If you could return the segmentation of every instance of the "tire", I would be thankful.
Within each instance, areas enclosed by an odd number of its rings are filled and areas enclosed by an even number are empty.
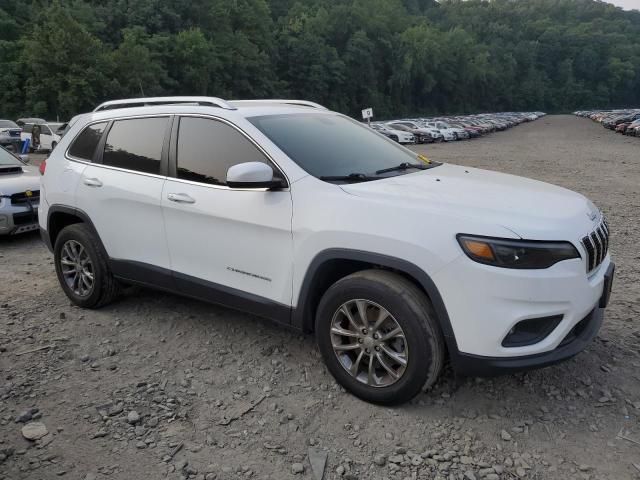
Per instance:
[[[54,262],[59,282],[64,292],[74,304],[83,308],[98,308],[111,302],[120,294],[120,286],[110,271],[106,258],[95,234],[83,222],[65,227],[56,238],[54,249]],[[76,283],[79,289],[84,288],[84,292],[75,291],[67,282],[74,276],[73,272],[65,274],[65,269],[73,268],[68,263],[63,266],[63,261],[68,262],[70,252],[74,253],[78,251],[87,252],[83,258],[89,259],[82,268],[82,272],[90,272],[92,276],[91,289],[81,280]],[[65,250],[66,244],[70,250]],[[75,268],[79,268],[77,262]]]
[[[51,151],[50,149],[51,153],[55,148],[57,145],[57,141],[56,143],[55,141],[51,143]]]
[[[358,397],[369,402],[387,405],[398,404],[408,401],[420,392],[423,387],[430,387],[437,380],[443,365],[445,348],[443,338],[432,307],[426,295],[412,283],[400,275],[382,270],[368,270],[351,274],[332,285],[323,296],[317,310],[315,327],[316,339],[321,353],[330,372],[343,387]],[[353,325],[344,313],[345,309],[358,316],[360,305],[356,304],[354,310],[351,306],[355,301],[367,303],[366,314],[373,322],[382,308],[389,314],[379,330],[379,339],[400,327],[402,336],[397,334],[382,346],[372,346],[372,337],[355,339],[351,333],[357,330],[349,325],[349,336],[335,336],[334,331],[343,332],[344,324]],[[395,357],[385,355],[391,348],[394,355],[400,350],[406,361],[404,368],[390,360]],[[391,376],[376,359],[381,357],[396,370],[397,378]],[[348,371],[348,366],[366,369],[357,374],[358,379]],[[348,352],[334,350],[334,342],[339,344],[339,348],[346,347]],[[368,324],[372,331],[362,330],[373,336],[373,325]],[[370,354],[364,354],[365,346],[369,347]],[[374,375],[369,374],[372,363]],[[340,339],[348,339],[344,345]],[[357,362],[358,354],[362,359]],[[349,357],[353,358],[349,364]]]

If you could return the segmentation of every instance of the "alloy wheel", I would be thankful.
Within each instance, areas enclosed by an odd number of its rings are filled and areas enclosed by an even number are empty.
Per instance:
[[[331,343],[338,361],[349,374],[358,381],[372,387],[387,387],[397,382],[405,372],[408,362],[408,345],[403,330],[393,316],[383,307],[371,301],[363,299],[354,299],[342,304],[334,314],[331,323]]]
[[[69,289],[77,295],[81,297],[86,297],[92,292],[94,285],[94,269],[93,264],[86,249],[78,242],[74,240],[68,240],[63,246],[61,251],[60,262],[61,269],[64,280]]]

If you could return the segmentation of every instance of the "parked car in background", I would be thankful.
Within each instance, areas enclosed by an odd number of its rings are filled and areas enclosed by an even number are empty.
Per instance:
[[[15,121],[21,127],[28,123],[35,124],[39,124],[46,123],[46,120],[41,118],[31,117],[27,117],[29,118],[21,118]]]
[[[45,122],[38,125],[40,129],[40,144],[36,146],[33,142],[32,137],[32,133],[33,129],[36,124],[32,123],[28,123],[24,124],[21,136],[22,141],[29,139],[32,151],[52,151],[59,142],[62,136],[55,132],[64,124],[58,123],[53,123]]]
[[[390,128],[400,130],[412,133],[415,137],[417,143],[431,143],[436,141],[437,135],[429,129],[426,129],[414,122],[404,120],[400,121],[387,122],[386,125]]]
[[[22,233],[38,229],[38,216],[40,177],[36,168],[26,164],[26,155],[21,158],[0,146],[0,235],[9,235]]]
[[[452,141],[470,138],[477,138],[483,135],[497,131],[501,131],[524,123],[536,120],[544,116],[545,112],[502,112],[498,113],[486,113],[470,115],[441,116],[435,118],[424,117],[389,120],[385,123],[389,128],[406,130],[414,133],[417,143],[426,143],[442,141]]]
[[[433,121],[429,122],[426,122],[426,126],[436,129],[444,135],[445,141],[452,141],[460,139],[462,134],[463,130],[451,128],[449,125],[444,122],[440,121]],[[468,135],[465,136],[468,138]]]
[[[14,122],[10,120],[0,120],[0,146],[8,149],[14,152],[20,152],[21,134],[21,128]]]
[[[412,144],[416,143],[415,136],[411,133],[406,131],[393,129],[388,126],[384,124],[376,123],[372,123],[371,128],[393,140],[399,143],[404,144]]]
[[[624,133],[629,136],[638,136],[638,132],[640,132],[640,118],[629,124],[629,125]]]
[[[63,137],[66,133],[74,124],[78,119],[82,117],[83,114],[80,114],[73,117],[67,122],[63,123],[60,125],[55,133],[61,137]]]
[[[613,110],[586,110],[573,112],[574,114],[581,117],[588,118],[599,123],[604,127],[629,136],[636,137],[640,136],[640,109],[617,109]]]

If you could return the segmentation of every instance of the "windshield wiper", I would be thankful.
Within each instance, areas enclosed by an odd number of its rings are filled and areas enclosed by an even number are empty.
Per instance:
[[[430,168],[430,167],[424,164],[413,164],[406,162],[404,162],[396,166],[379,170],[374,173],[381,174],[396,171],[406,170],[412,168],[416,169],[423,170]]]
[[[376,180],[380,178],[368,176],[362,173],[351,173],[347,175],[333,176],[323,176],[319,177],[320,180],[327,181],[339,181],[358,182]]]

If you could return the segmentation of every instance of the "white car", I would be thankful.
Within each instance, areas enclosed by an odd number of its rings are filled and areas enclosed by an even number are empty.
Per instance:
[[[377,131],[399,143],[404,144],[416,144],[415,136],[411,133],[401,130],[395,130],[384,124],[371,124],[371,128]]]
[[[34,167],[28,166],[25,162],[26,156],[19,157],[0,147],[0,235],[13,235],[38,229],[38,213],[40,182],[40,176]]]
[[[4,147],[15,152],[19,152],[21,144],[21,128],[14,122],[10,120],[4,120],[0,119],[0,147]]]
[[[52,151],[60,141],[61,137],[57,132],[58,128],[62,126],[62,123],[48,123],[38,124],[40,128],[40,145],[36,147],[33,145],[32,134],[33,128],[35,124],[31,123],[25,123],[22,131],[21,138],[22,142],[29,138],[31,149],[42,151]]]
[[[439,133],[433,131],[432,129],[426,128],[412,121],[400,120],[395,121],[386,122],[386,126],[391,129],[402,130],[413,133],[417,143],[431,143],[437,141]]]
[[[584,196],[556,186],[501,173],[432,162],[347,117],[309,102],[291,100],[227,101],[211,97],[172,97],[109,101],[77,120],[43,166],[40,224],[43,239],[52,251],[61,289],[78,307],[97,308],[116,298],[122,284],[143,285],[217,303],[272,319],[305,332],[314,332],[326,365],[340,384],[364,400],[386,404],[406,401],[436,381],[447,355],[457,371],[470,374],[492,374],[544,366],[575,356],[597,335],[609,297],[614,269],[608,250],[609,230],[601,212]]]
[[[436,121],[434,122],[426,122],[426,126],[436,129],[442,133],[445,141],[451,141],[458,140],[461,136],[460,129],[453,128],[444,122],[440,121]]]

